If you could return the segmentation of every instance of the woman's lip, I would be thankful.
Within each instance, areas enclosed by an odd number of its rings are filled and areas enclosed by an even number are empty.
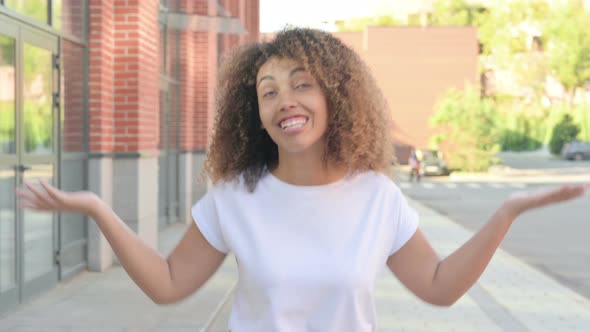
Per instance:
[[[277,125],[282,129],[281,124],[282,123],[290,119],[300,117],[305,118],[306,121],[309,121],[309,117],[305,115],[299,114],[295,114],[297,115],[293,115],[286,117],[283,118],[278,121]]]
[[[292,127],[284,129],[281,128],[281,131],[283,134],[291,136],[292,135],[296,135],[300,133],[305,130],[306,127],[309,122],[309,120],[301,126],[296,127]]]

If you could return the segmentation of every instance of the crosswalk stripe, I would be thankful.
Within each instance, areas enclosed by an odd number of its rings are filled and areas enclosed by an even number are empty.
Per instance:
[[[480,184],[476,183],[468,183],[467,186],[471,188],[480,188],[481,186]]]
[[[427,189],[432,189],[436,186],[434,184],[430,183],[422,183],[422,186]]]
[[[445,186],[450,189],[455,189],[457,188],[457,184],[453,183],[446,183]]]
[[[490,183],[489,186],[491,186],[491,187],[499,189],[500,188],[505,188],[505,185],[500,183]]]
[[[526,184],[522,183],[511,183],[510,186],[516,188],[526,188],[527,186]]]

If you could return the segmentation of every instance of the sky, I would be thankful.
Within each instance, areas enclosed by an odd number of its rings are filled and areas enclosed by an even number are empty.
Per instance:
[[[370,16],[378,12],[380,13],[407,10],[418,7],[424,0],[340,0],[260,0],[260,32],[274,32],[280,30],[288,24],[299,26],[310,26],[321,28],[321,22],[354,17]]]

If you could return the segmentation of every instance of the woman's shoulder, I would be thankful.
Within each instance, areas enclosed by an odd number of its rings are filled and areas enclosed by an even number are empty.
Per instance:
[[[370,186],[375,189],[379,189],[389,191],[396,194],[401,193],[400,189],[394,181],[389,175],[382,172],[376,171],[368,171],[359,173],[355,176],[359,181],[357,182]]]
[[[215,195],[226,194],[235,194],[247,191],[246,183],[242,175],[240,175],[231,179],[220,179],[215,182],[209,185],[208,191]]]

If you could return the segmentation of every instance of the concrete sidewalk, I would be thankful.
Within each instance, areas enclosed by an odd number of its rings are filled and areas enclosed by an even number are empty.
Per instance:
[[[499,249],[480,281],[460,300],[451,308],[438,308],[423,303],[402,287],[385,269],[376,284],[376,297],[379,331],[590,331],[590,301]],[[237,275],[234,258],[229,257],[220,269],[204,288],[180,304],[165,306],[158,306],[152,303],[129,278],[121,267],[116,266],[103,273],[85,272],[68,281],[64,282],[35,300],[0,316],[0,332],[115,331],[227,331],[227,320],[231,306],[232,292]],[[469,239],[471,232],[417,202],[411,202],[421,215],[421,228],[427,235],[435,249],[444,257]],[[160,250],[165,253],[171,250],[183,234],[185,226],[175,225],[162,232],[160,239]]]

